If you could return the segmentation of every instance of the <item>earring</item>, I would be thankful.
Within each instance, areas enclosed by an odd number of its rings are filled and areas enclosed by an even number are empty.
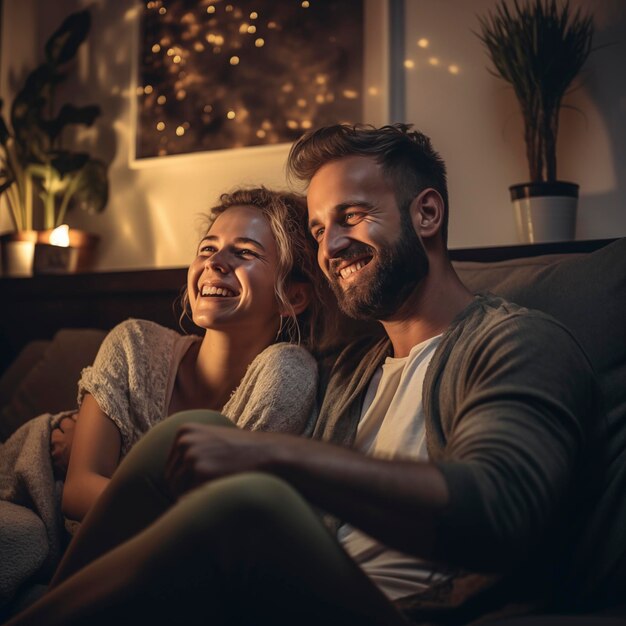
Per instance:
[[[279,315],[279,326],[274,342],[278,342],[281,337],[283,330],[283,323],[284,317],[283,315]]]

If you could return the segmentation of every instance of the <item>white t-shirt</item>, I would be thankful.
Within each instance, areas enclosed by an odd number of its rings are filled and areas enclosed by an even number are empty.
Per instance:
[[[427,368],[442,335],[438,335],[413,347],[407,357],[399,358],[388,357],[373,377],[368,386],[356,435],[354,447],[367,454],[380,458],[429,459],[426,447],[422,391]],[[339,530],[338,537],[344,548],[388,598],[394,600],[423,590],[439,579],[432,565],[427,562],[391,549],[348,524],[343,524]]]

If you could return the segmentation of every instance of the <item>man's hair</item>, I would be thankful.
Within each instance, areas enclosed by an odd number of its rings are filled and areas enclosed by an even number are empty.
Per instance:
[[[443,243],[447,244],[448,214],[448,195],[445,163],[432,146],[430,139],[421,132],[412,130],[412,125],[399,123],[378,128],[361,124],[354,125],[342,124],[324,127],[308,132],[295,142],[290,151],[287,162],[288,177],[309,183],[317,171],[326,163],[349,156],[362,156],[374,158],[393,188],[400,211],[407,214],[411,201],[424,189],[433,188],[441,195],[444,205],[444,213],[441,231]]]

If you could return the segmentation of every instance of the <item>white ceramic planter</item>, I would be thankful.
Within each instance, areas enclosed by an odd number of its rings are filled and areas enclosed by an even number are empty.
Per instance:
[[[538,183],[515,185],[510,188],[512,202],[518,238],[521,243],[536,243],[575,240],[578,193],[578,185],[565,182],[554,183]]]
[[[3,235],[0,239],[0,246],[2,261],[2,274],[5,276],[16,277],[31,276],[33,273],[33,263],[35,247],[38,236],[36,231],[21,231],[18,233],[11,233]]]

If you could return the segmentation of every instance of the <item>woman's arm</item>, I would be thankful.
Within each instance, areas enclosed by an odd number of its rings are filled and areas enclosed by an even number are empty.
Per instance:
[[[121,436],[117,427],[100,408],[93,396],[86,394],[81,405],[77,420],[67,474],[63,492],[62,507],[63,513],[71,519],[81,521],[104,489],[119,462],[121,447]]]

